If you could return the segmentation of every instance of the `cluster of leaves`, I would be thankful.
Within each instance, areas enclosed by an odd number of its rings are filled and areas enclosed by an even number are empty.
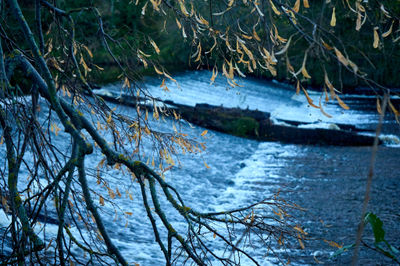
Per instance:
[[[163,174],[177,164],[174,160],[179,153],[198,153],[205,149],[204,143],[191,139],[179,130],[180,116],[149,95],[145,88],[137,86],[137,63],[163,77],[162,88],[168,90],[165,80],[176,81],[156,57],[162,53],[161,42],[149,33],[132,32],[132,27],[120,27],[119,23],[126,24],[128,20],[113,17],[116,11],[106,11],[113,6],[94,2],[68,1],[52,2],[38,0],[24,4],[23,13],[18,0],[1,1],[0,81],[0,122],[2,130],[2,148],[7,155],[1,169],[2,206],[10,218],[10,223],[3,233],[3,244],[14,249],[0,258],[6,264],[29,262],[34,263],[65,264],[97,262],[103,264],[116,262],[125,265],[127,261],[113,242],[103,218],[105,206],[109,203],[113,209],[128,218],[132,213],[121,208],[115,201],[123,196],[120,190],[110,184],[107,175],[116,171],[140,191],[140,196],[155,238],[168,265],[180,258],[201,265],[217,260],[229,265],[238,264],[244,256],[257,264],[256,259],[246,251],[254,235],[267,251],[275,245],[287,246],[294,242],[304,249],[305,232],[291,221],[288,210],[299,207],[274,197],[243,208],[221,212],[204,213],[187,206],[177,190],[165,180]],[[116,108],[112,108],[100,97],[96,95],[90,81],[94,72],[105,73],[108,66],[103,58],[109,58],[118,69],[117,78],[122,81],[121,91],[133,100],[134,112],[127,114]],[[184,1],[178,1],[176,7],[165,1],[151,1],[139,8],[140,1],[129,3],[122,1],[112,7],[122,12],[124,2],[132,12],[139,12],[143,16],[150,13],[150,2],[153,12],[162,12],[162,6],[167,10],[162,14],[177,14],[174,22],[182,31],[193,23],[193,34],[199,25],[207,24],[205,18],[187,12]],[[45,240],[46,224],[40,225],[39,218],[46,211],[52,213],[57,225],[57,232],[50,241]],[[177,230],[166,215],[160,201],[172,207],[187,225],[186,230]],[[171,118],[172,129],[168,132],[154,131],[151,121],[166,121],[167,117]],[[198,37],[205,41],[207,36],[186,36],[198,50],[195,62],[200,62],[204,56]],[[220,241],[227,251],[221,255],[212,251],[210,241]],[[95,152],[103,154],[96,164],[87,165],[88,159]],[[159,17],[151,15],[135,25],[143,26]],[[225,61],[222,67],[230,77],[234,67]],[[89,256],[81,258],[72,250],[76,247]],[[145,154],[144,145],[152,143],[151,154]],[[95,176],[98,184],[90,184],[86,176]],[[242,48],[248,56],[253,53],[243,44]],[[98,186],[107,191],[108,195],[98,192]],[[101,41],[101,46],[90,41],[95,38]],[[28,172],[27,183],[20,180]],[[132,199],[131,191],[126,190],[127,198]],[[52,251],[53,256],[45,256],[47,251]],[[97,53],[105,53],[104,57],[96,57]],[[57,145],[61,140],[67,148]],[[208,131],[204,131],[199,138],[205,137]],[[131,38],[139,37],[134,43]]]
[[[165,29],[167,24],[171,32],[174,26],[171,21],[176,22],[175,30],[181,33],[181,39],[192,47],[189,64],[195,68],[207,68],[212,70],[211,85],[220,72],[225,78],[231,87],[239,86],[238,79],[252,74],[288,80],[295,84],[297,94],[303,92],[310,105],[320,109],[322,113],[330,117],[323,109],[323,103],[315,104],[308,95],[306,88],[309,84],[322,87],[321,101],[337,101],[344,109],[348,109],[347,105],[340,100],[340,93],[352,86],[371,86],[371,93],[382,95],[399,83],[395,61],[400,59],[399,49],[400,31],[399,7],[392,1],[323,1],[316,3],[305,1],[250,0],[214,1],[203,2],[179,0],[180,1],[136,1],[131,3],[141,8],[143,14],[160,17]],[[164,45],[156,44],[158,40],[163,39],[164,33],[161,29],[155,42],[150,39],[150,46],[155,50],[138,53],[139,60],[145,68],[151,66],[144,57],[151,57],[151,52],[159,54]],[[155,73],[165,77],[166,70],[153,66]],[[389,103],[391,111],[398,117],[398,108]]]

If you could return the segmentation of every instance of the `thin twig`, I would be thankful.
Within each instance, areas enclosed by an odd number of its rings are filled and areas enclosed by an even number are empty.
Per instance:
[[[379,140],[379,136],[381,132],[384,117],[389,97],[387,93],[385,93],[384,96],[381,114],[380,115],[379,124],[377,125],[376,134],[373,145],[372,150],[371,158],[367,180],[366,190],[363,203],[361,217],[360,222],[358,228],[356,239],[356,244],[352,260],[352,264],[353,266],[357,265],[360,245],[361,241],[362,234],[364,229],[364,218],[370,197],[370,193],[374,171],[377,152],[378,148]]]

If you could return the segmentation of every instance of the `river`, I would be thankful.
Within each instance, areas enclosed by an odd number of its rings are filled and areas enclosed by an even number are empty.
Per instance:
[[[321,263],[342,265],[351,262],[352,251],[333,259],[329,258],[337,248],[328,245],[324,240],[330,240],[346,245],[354,242],[362,204],[371,153],[371,147],[347,147],[295,145],[276,142],[259,142],[210,131],[206,136],[206,151],[197,155],[179,155],[180,164],[166,173],[166,180],[175,186],[190,207],[196,209],[213,211],[247,205],[273,195],[279,190],[282,197],[295,203],[307,210],[293,213],[311,239],[305,242],[305,250],[294,244],[287,251],[292,263],[299,265]],[[239,80],[240,87],[232,88],[220,77],[210,86],[211,73],[206,71],[183,73],[174,77],[179,83],[167,82],[168,92],[160,88],[161,81],[151,77],[144,83],[151,95],[165,99],[170,99],[177,103],[192,105],[198,103],[255,109],[267,112],[277,121],[288,120],[312,123],[311,127],[331,127],[334,123],[351,124],[363,129],[374,130],[379,119],[374,108],[367,108],[373,101],[373,97],[345,95],[341,97],[351,108],[347,111],[340,108],[335,101],[327,104],[324,109],[332,118],[326,117],[318,110],[309,106],[304,95],[296,95],[294,88],[281,84],[253,79]],[[113,240],[129,262],[135,262],[141,265],[164,265],[163,256],[155,240],[140,199],[140,188],[127,181],[130,177],[112,170],[105,178],[111,187],[131,193],[133,200],[123,193],[122,198],[115,198],[120,213],[116,216],[111,204],[106,203],[102,210],[102,216]],[[397,169],[400,156],[400,146],[395,136],[400,136],[399,127],[391,113],[386,118],[383,132],[386,136],[386,144],[380,147],[377,160],[371,200],[369,210],[375,213],[383,220],[387,240],[396,247],[400,247],[400,199],[400,174]],[[390,260],[371,250],[362,247],[360,257],[360,265],[373,264],[390,264]],[[262,265],[274,264],[277,260],[266,250],[254,250]],[[95,170],[88,176],[91,187],[107,198],[107,189],[96,186]],[[182,131],[198,138],[204,129],[183,124]],[[56,225],[47,224],[44,238],[48,240],[56,235]],[[171,120],[164,123],[153,122],[154,126],[161,131],[171,130]],[[166,211],[178,228],[184,228],[184,222],[174,217],[173,209]],[[96,165],[102,156],[97,152],[89,157],[87,165]],[[67,146],[61,131],[59,136],[53,138],[58,148]],[[7,216],[0,210],[0,223],[2,227],[8,226]],[[121,85],[111,85],[104,88],[116,92],[120,91]],[[320,93],[310,91],[310,95],[318,105]],[[367,241],[372,240],[371,230],[367,227],[364,236]],[[121,112],[133,112],[130,107],[118,107]],[[21,190],[26,183],[21,181],[19,185]],[[123,214],[132,211],[132,216]],[[211,168],[206,169],[204,162]],[[152,144],[148,144],[149,152]],[[4,155],[4,146],[1,151]]]

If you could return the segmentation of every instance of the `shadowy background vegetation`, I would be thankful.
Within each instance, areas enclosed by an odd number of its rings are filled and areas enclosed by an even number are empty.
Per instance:
[[[127,65],[131,74],[139,79],[143,76],[156,74],[152,67],[145,68],[137,56],[137,48],[149,55],[148,60],[155,60],[171,73],[191,69],[212,69],[215,63],[221,65],[224,59],[215,52],[199,65],[190,62],[190,56],[196,49],[189,40],[184,38],[175,21],[173,12],[169,9],[164,10],[167,15],[154,11],[150,4],[144,9],[142,1],[137,5],[131,0],[95,1],[74,0],[56,2],[61,9],[68,10],[89,6],[93,1],[99,9],[105,22],[104,30],[114,41],[109,43],[116,57]],[[400,39],[396,42],[382,40],[378,48],[373,48],[374,37],[370,27],[375,23],[383,23],[389,30],[392,20],[382,14],[377,1],[370,1],[367,7],[376,17],[368,17],[366,24],[370,24],[368,27],[364,25],[359,31],[355,31],[355,17],[348,8],[336,8],[337,25],[333,27],[326,27],[337,37],[348,56],[356,65],[361,66],[360,70],[371,79],[384,86],[398,88],[400,83],[399,67],[400,57]],[[115,62],[104,47],[98,33],[98,25],[95,15],[89,12],[79,12],[73,14],[75,24],[79,25],[76,30],[76,39],[90,48],[94,53],[93,63],[101,67],[107,66],[107,71],[101,71],[91,66],[92,72],[88,81],[101,85],[117,81],[121,72],[117,67]],[[329,64],[325,64],[326,70],[330,76],[331,82],[337,84],[337,89],[350,92],[356,87],[364,86],[363,82],[352,73],[343,69],[338,61],[325,55],[317,54],[319,49],[310,49],[307,67],[312,79],[301,81],[305,84],[320,87],[324,85],[324,73],[319,61],[318,57],[324,57]],[[293,34],[293,39],[287,55],[292,66],[300,66],[303,60],[304,51],[309,47],[309,43],[299,34],[295,35],[295,30],[284,16],[278,17],[273,13],[269,15],[276,21],[280,36],[287,38]],[[331,18],[331,6],[345,4],[333,2],[329,4],[312,3],[309,8],[302,11],[305,16],[320,20],[320,25],[328,25]],[[286,61],[281,59],[277,66],[277,80],[291,82],[295,81],[287,70]],[[34,20],[34,1],[21,1],[24,8],[24,14],[28,20]],[[245,73],[258,77],[272,79],[272,74],[259,68],[252,73]],[[384,1],[386,6],[395,13],[400,14],[400,6],[397,1]],[[156,42],[161,51],[158,55],[152,52],[153,48],[150,43],[150,38]],[[270,37],[261,26],[257,31],[262,40]],[[52,25],[53,18],[49,17],[43,25],[45,33]],[[246,25],[244,21],[254,19],[250,14],[243,14],[240,23]],[[213,1],[213,10],[218,10],[219,6],[226,7],[226,3],[221,3]],[[46,36],[46,42],[53,40],[55,49],[57,36]],[[210,7],[200,2],[196,9],[205,10]],[[392,32],[400,31],[398,23],[394,23]],[[224,26],[214,19],[216,28]],[[221,50],[227,47],[217,46],[221,53],[230,52]],[[392,40],[396,37],[392,34],[386,38]],[[210,37],[209,48],[214,44]],[[209,21],[214,21],[209,17],[204,17]],[[232,23],[237,23],[232,17]]]

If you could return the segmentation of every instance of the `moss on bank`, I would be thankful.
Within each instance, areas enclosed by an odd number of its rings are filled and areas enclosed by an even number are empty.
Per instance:
[[[254,136],[258,135],[259,124],[254,118],[250,117],[243,116],[238,118],[232,119],[223,120],[223,124],[225,128],[226,133],[237,136],[241,137],[245,137]]]

